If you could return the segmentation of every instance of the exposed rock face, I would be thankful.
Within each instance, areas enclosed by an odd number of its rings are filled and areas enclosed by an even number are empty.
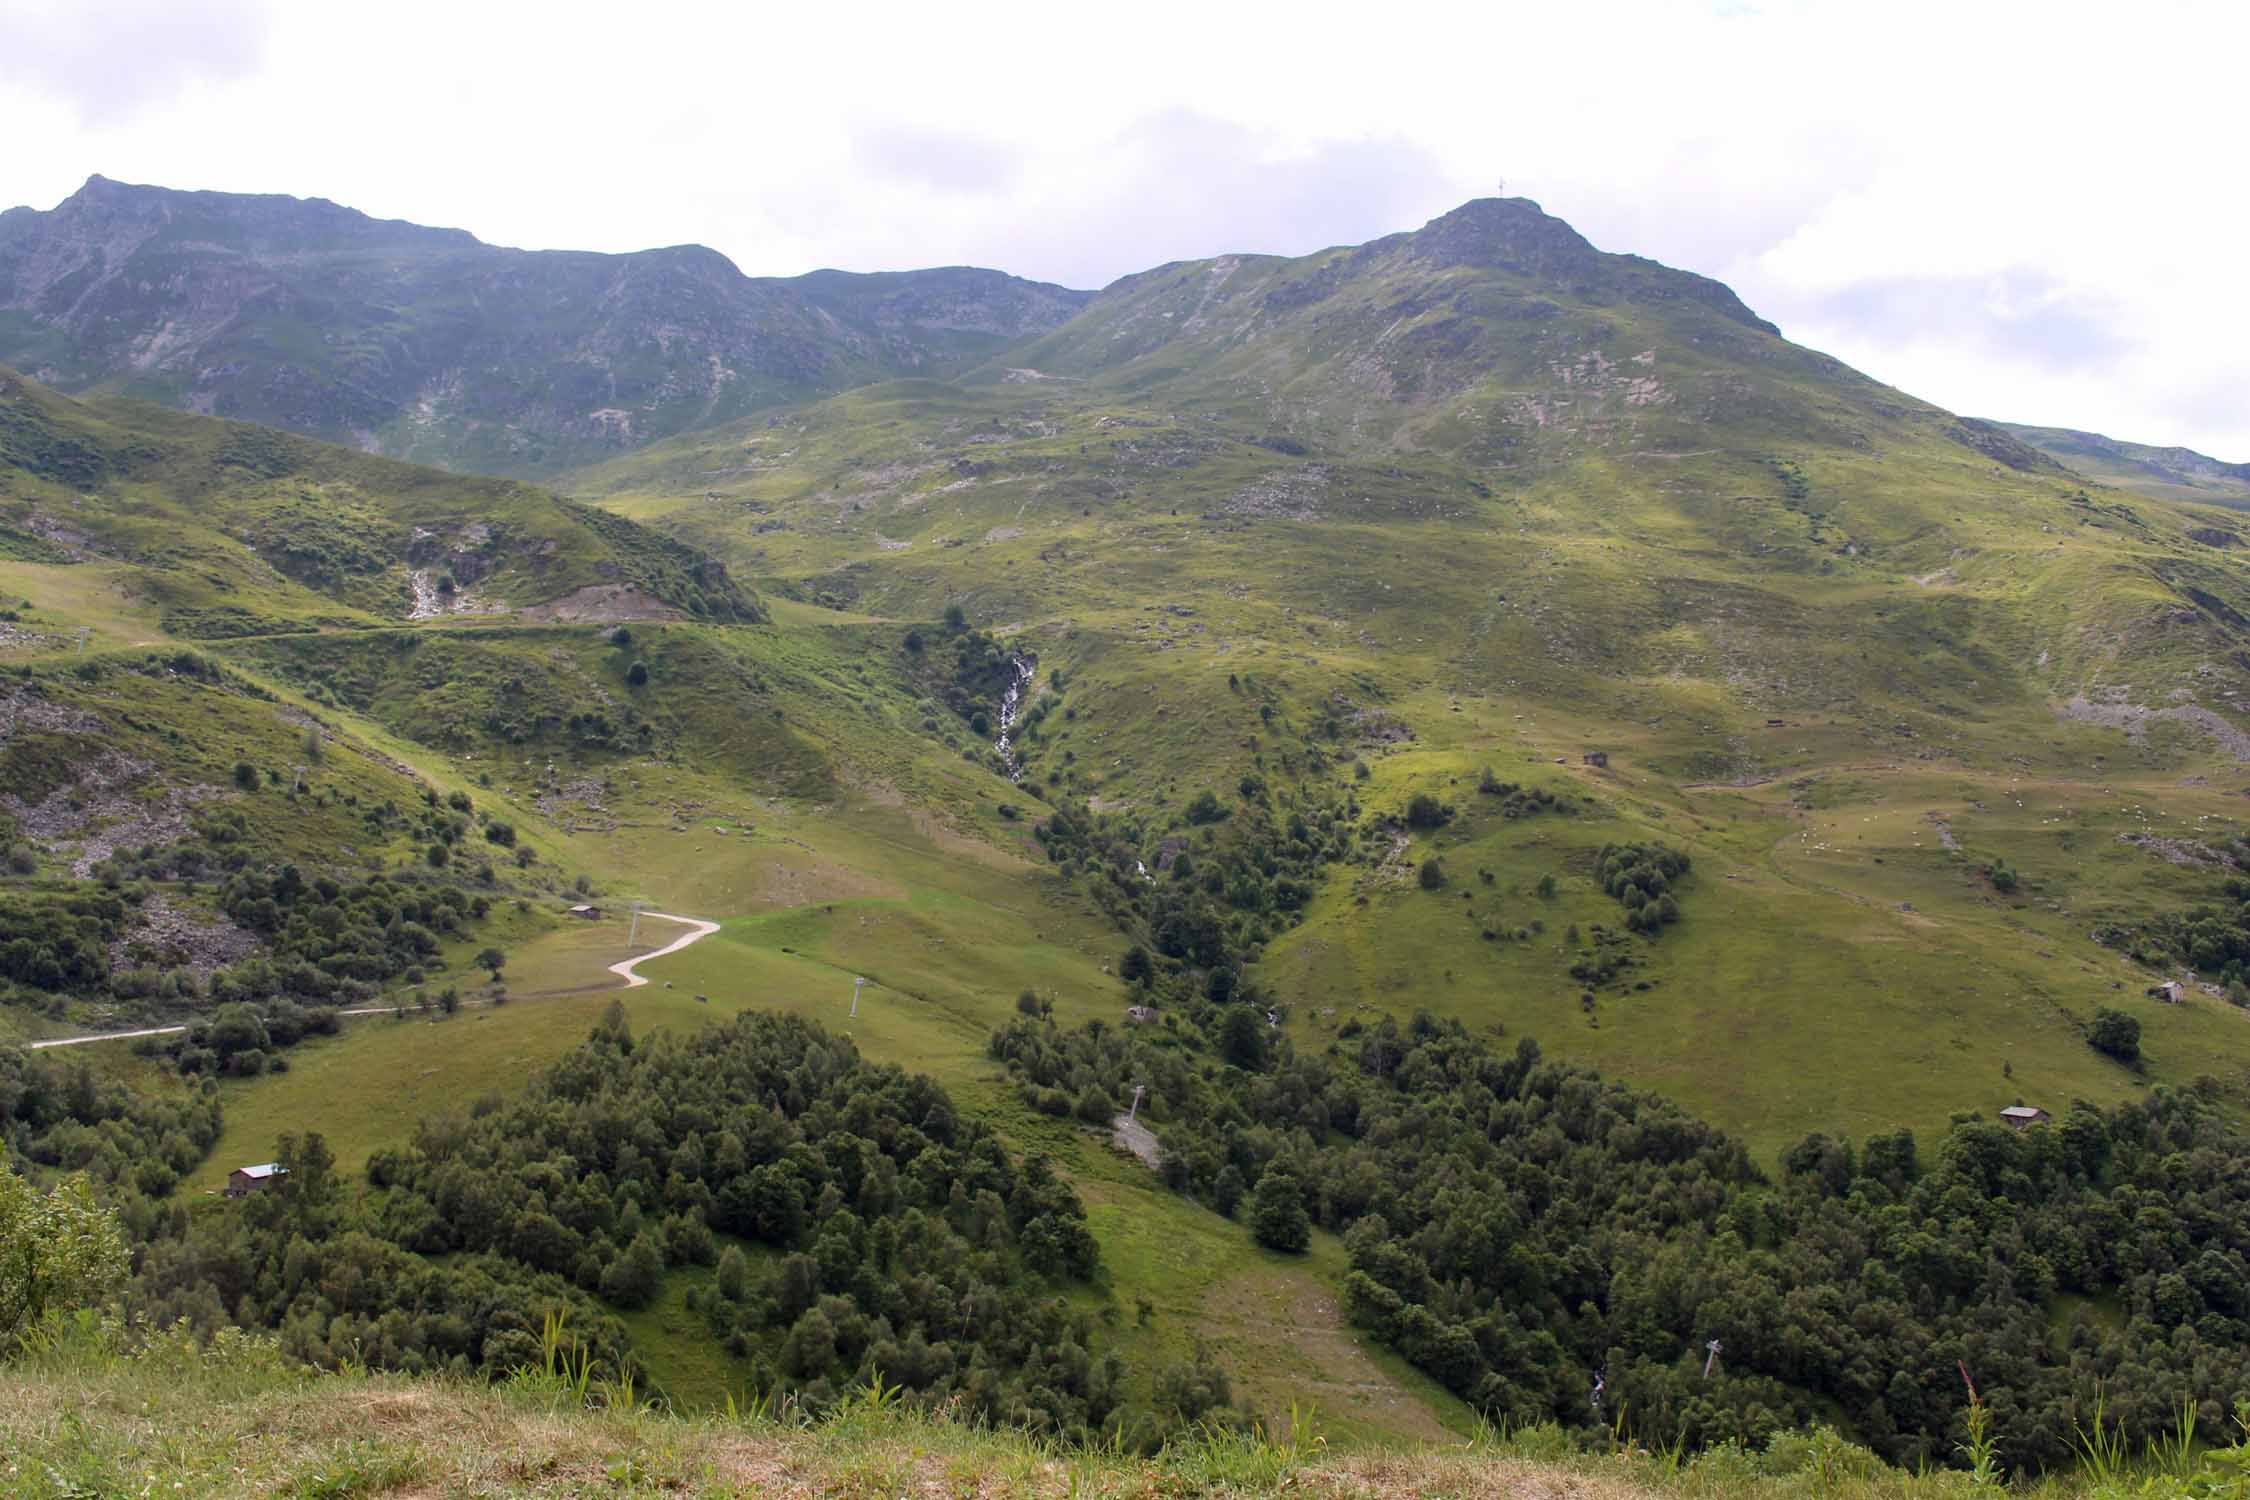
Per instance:
[[[466,232],[375,219],[321,199],[173,191],[95,178],[49,213],[17,208],[0,215],[0,360],[66,391],[109,389],[451,467],[529,476],[545,474],[760,408],[906,374],[948,374],[1006,342],[1062,324],[1091,295],[969,267],[861,276],[828,270],[793,279],[747,278],[719,253],[690,245],[624,255],[521,251],[485,245]]]

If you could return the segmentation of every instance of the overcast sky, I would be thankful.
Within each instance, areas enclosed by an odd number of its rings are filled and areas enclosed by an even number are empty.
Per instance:
[[[327,197],[381,216],[466,228],[494,244],[615,250],[700,241],[755,275],[972,262],[1085,287],[1164,261],[1238,250],[1300,252],[1410,227],[1505,182],[1610,249],[1640,253],[1724,279],[1788,334],[1923,397],[1971,414],[2089,428],[2250,462],[2250,193],[2244,192],[2242,86],[2250,29],[2233,4],[1747,3],[1274,5],[775,6],[642,0],[626,5],[226,0],[0,0],[0,203],[52,207],[94,171],[129,182]]]

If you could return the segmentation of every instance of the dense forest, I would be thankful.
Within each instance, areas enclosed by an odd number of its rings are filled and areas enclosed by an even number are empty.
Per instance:
[[[977,1419],[1145,1445],[1199,1418],[1229,1419],[1225,1380],[1213,1369],[1184,1366],[1132,1381],[1115,1353],[1097,1353],[1093,1319],[1065,1295],[1096,1272],[1099,1252],[1076,1196],[1038,1156],[1019,1162],[927,1078],[865,1063],[848,1042],[794,1018],[746,1017],[681,1038],[664,1032],[636,1042],[617,1007],[593,1035],[521,1094],[423,1121],[411,1146],[374,1155],[363,1186],[343,1182],[318,1135],[283,1140],[284,1190],[191,1207],[164,1195],[217,1139],[219,1106],[208,1082],[159,1099],[97,1082],[87,1070],[12,1050],[0,1052],[0,1125],[10,1153],[35,1170],[86,1171],[121,1211],[136,1257],[127,1308],[153,1321],[274,1328],[288,1353],[316,1364],[504,1373],[538,1358],[544,1318],[559,1308],[607,1369],[624,1369],[631,1357],[615,1311],[646,1305],[675,1266],[715,1268],[693,1304],[743,1366],[745,1390],[790,1390],[815,1408],[873,1377]]]
[[[1786,1152],[1777,1179],[1758,1171],[1742,1146],[1658,1098],[1543,1059],[1531,1040],[1499,1052],[1455,1023],[1387,1021],[1304,1055],[1276,1035],[1254,1048],[1200,1040],[1194,1028],[1069,1031],[1026,1016],[994,1035],[991,1046],[1033,1097],[1099,1077],[1144,1080],[1166,1179],[1281,1249],[1302,1246],[1307,1223],[1342,1233],[1352,1261],[1346,1294],[1352,1318],[1485,1413],[1592,1430],[1620,1417],[1648,1440],[1763,1442],[1788,1426],[1834,1417],[1897,1463],[1948,1462],[1962,1436],[1964,1365],[1991,1406],[2003,1454],[2018,1469],[2065,1463],[2073,1416],[2085,1419],[2098,1390],[2136,1440],[2173,1423],[2188,1402],[2214,1425],[2250,1381],[2250,1144],[2222,1114],[2215,1089],[2165,1091],[2107,1112],[2080,1103],[2056,1125],[2024,1131],[1964,1117],[1928,1152],[1905,1130],[1853,1144],[1815,1134]]]

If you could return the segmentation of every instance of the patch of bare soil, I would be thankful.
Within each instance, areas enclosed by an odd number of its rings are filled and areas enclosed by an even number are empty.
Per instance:
[[[1330,492],[1330,469],[1321,465],[1306,465],[1299,468],[1271,471],[1235,492],[1220,508],[1224,514],[1302,520],[1312,519],[1322,510]]]
[[[2093,723],[2123,729],[2130,743],[2138,746],[2146,744],[2148,726],[2153,722],[2173,721],[2204,731],[2218,747],[2240,763],[2250,764],[2250,734],[2210,709],[2192,704],[2177,704],[2159,709],[2113,699],[2098,702],[2081,695],[2058,707],[2057,716],[2069,721]]]
[[[11,650],[25,650],[40,649],[61,645],[62,637],[24,628],[18,625],[0,622],[0,649]]]
[[[1119,1111],[1112,1120],[1112,1139],[1115,1144],[1139,1158],[1153,1171],[1161,1167],[1161,1151],[1157,1139],[1147,1126]]]
[[[166,787],[152,803],[114,794],[85,795],[85,782],[66,795],[79,799],[87,816],[85,827],[100,824],[80,836],[72,868],[78,878],[87,878],[94,866],[121,849],[133,849],[148,845],[163,846],[181,841],[193,830],[187,809],[223,794],[210,786]]]
[[[152,894],[137,910],[135,923],[110,944],[109,955],[113,969],[151,967],[163,970],[189,969],[199,979],[207,979],[214,970],[236,963],[258,950],[259,938],[250,931],[199,912],[182,910],[160,893]]]
[[[518,612],[519,619],[544,623],[608,623],[654,619],[677,619],[679,612],[655,597],[624,584],[592,584],[543,604],[524,608]]]
[[[542,815],[571,831],[613,831],[617,825],[615,818],[605,804],[607,786],[601,778],[583,777],[565,781],[551,781],[535,799],[535,806]]]
[[[2172,839],[2137,831],[2128,831],[2117,834],[2118,841],[2141,848],[2172,864],[2182,866],[2203,866],[2220,864],[2226,862],[2219,853],[2199,841]]]
[[[98,717],[90,713],[54,703],[35,691],[24,690],[0,695],[0,743],[4,743],[20,732],[52,732],[70,734],[97,734],[107,728]]]

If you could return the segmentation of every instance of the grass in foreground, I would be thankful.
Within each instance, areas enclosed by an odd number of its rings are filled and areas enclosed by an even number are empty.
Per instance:
[[[0,1496],[476,1495],[933,1496],[1436,1495],[1474,1497],[1575,1495],[1583,1500],[1733,1496],[1859,1500],[1966,1495],[1987,1487],[1966,1471],[1916,1475],[1880,1468],[1862,1451],[1826,1432],[1780,1439],[1763,1455],[1725,1448],[1688,1460],[1623,1443],[1603,1455],[1576,1452],[1551,1427],[1416,1447],[1348,1451],[1330,1446],[1303,1414],[1289,1435],[1208,1433],[1147,1458],[1060,1448],[1028,1433],[984,1431],[900,1408],[893,1396],[861,1390],[819,1422],[771,1415],[685,1418],[654,1410],[585,1409],[563,1382],[531,1373],[503,1386],[290,1369],[266,1342],[232,1334],[206,1350],[170,1335],[126,1356],[89,1319],[0,1371]],[[2068,1496],[2228,1494],[2236,1448],[2158,1468],[2017,1487],[2015,1493]]]

